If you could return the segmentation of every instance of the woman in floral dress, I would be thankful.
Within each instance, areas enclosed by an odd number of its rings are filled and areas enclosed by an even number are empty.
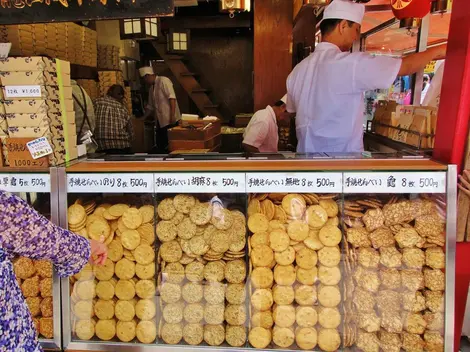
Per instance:
[[[21,256],[36,260],[43,259],[51,261],[59,276],[64,277],[78,273],[87,262],[98,265],[103,264],[107,256],[107,250],[106,246],[96,241],[90,241],[80,236],[56,226],[29,206],[26,202],[11,194],[0,191],[0,351],[30,352],[41,351],[31,315],[15,276],[11,259],[15,256]]]

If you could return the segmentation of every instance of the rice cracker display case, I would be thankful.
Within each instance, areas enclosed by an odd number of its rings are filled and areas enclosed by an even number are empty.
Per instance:
[[[447,351],[452,350],[455,241],[456,169],[427,160],[346,160],[280,162],[239,160],[205,163],[187,161],[135,162],[82,162],[61,171],[59,197],[62,211],[61,224],[83,236],[108,244],[109,256],[103,267],[86,266],[78,275],[62,281],[62,318],[65,350],[138,351],[188,349],[233,350],[402,351]]]
[[[42,348],[49,350],[61,350],[62,345],[61,322],[61,304],[60,279],[53,269],[52,263],[46,260],[34,260],[24,257],[15,256],[12,261],[14,270],[18,283],[32,316]],[[55,224],[59,224],[58,191],[57,169],[39,169],[29,173],[23,169],[7,168],[0,168],[0,190],[14,194],[21,198],[37,211]]]

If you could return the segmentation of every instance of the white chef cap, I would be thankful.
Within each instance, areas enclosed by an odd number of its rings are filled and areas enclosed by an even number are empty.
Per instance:
[[[154,72],[153,68],[148,66],[149,67],[143,67],[139,69],[139,73],[141,77],[145,77],[147,75],[153,75],[154,73]]]
[[[324,10],[323,20],[328,19],[335,19],[348,20],[356,23],[361,24],[365,13],[365,6],[362,4],[354,3],[350,0],[335,0]]]
[[[281,98],[281,101],[285,104],[287,104],[287,94],[285,95]]]

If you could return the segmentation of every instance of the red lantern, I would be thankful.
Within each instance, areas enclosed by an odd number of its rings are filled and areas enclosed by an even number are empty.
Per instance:
[[[430,11],[431,4],[430,0],[391,0],[392,11],[397,19],[414,18],[422,18],[426,16]]]

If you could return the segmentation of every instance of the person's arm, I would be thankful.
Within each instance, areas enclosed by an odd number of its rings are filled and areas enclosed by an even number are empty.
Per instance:
[[[244,143],[242,143],[242,146],[245,152],[250,153],[260,153],[259,149],[258,148],[248,144]]]
[[[172,123],[175,122],[176,104],[176,100],[175,98],[171,98],[169,99],[170,107],[170,120]]]
[[[55,225],[37,212],[24,201],[14,195],[8,193],[0,192],[0,248],[10,253],[37,260],[42,259],[49,260],[53,263],[58,274],[63,277],[73,275],[80,271],[87,262],[91,261],[96,264],[103,264],[107,256],[107,250],[105,245],[95,241],[91,241]]]
[[[145,120],[153,120],[153,116],[154,114],[156,109],[154,101],[154,86],[151,86],[149,92],[147,104],[145,107],[144,115],[141,117]]]
[[[423,52],[415,53],[407,56],[402,59],[402,63],[399,71],[397,76],[404,76],[413,74],[424,68],[430,61],[435,60],[443,59],[445,57],[447,49],[447,45],[442,45],[437,47],[431,48]]]
[[[173,84],[170,79],[166,78],[166,79],[162,77],[162,88],[165,95],[169,101],[170,107],[170,119],[171,123],[177,122],[175,121],[176,107],[177,102],[176,99],[176,95],[174,89]]]

